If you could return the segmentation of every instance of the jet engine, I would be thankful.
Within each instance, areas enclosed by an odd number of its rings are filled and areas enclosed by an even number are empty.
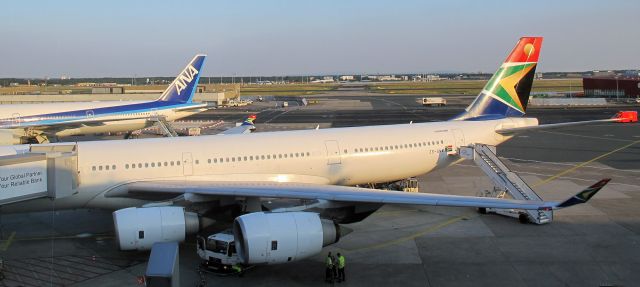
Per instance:
[[[303,259],[319,253],[323,247],[337,242],[340,237],[340,226],[330,220],[321,219],[318,214],[310,212],[293,212],[273,213],[257,212],[244,215],[235,219],[233,231],[236,243],[236,249],[240,258],[247,264],[271,264],[284,263]]]
[[[200,224],[197,213],[187,212],[182,207],[168,206],[163,207],[150,207],[136,208],[134,207],[122,209],[113,212],[113,216],[117,240],[121,250],[150,250],[153,244],[157,242],[183,242],[187,234],[193,234],[198,232]]]

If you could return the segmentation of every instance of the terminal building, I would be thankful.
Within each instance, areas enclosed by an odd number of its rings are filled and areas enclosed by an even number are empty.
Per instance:
[[[585,97],[614,98],[622,99],[627,98],[640,98],[640,77],[590,77],[588,78],[583,78],[583,88]]]

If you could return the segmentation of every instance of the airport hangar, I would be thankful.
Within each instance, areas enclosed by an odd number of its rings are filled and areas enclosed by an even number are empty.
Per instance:
[[[584,96],[587,97],[598,97],[622,99],[635,99],[640,98],[640,77],[587,77],[583,78]]]

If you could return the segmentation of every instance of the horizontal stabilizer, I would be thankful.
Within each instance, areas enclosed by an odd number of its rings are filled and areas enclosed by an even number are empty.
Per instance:
[[[520,132],[536,130],[540,130],[560,128],[564,127],[573,126],[585,125],[599,123],[616,122],[620,122],[620,120],[616,118],[612,118],[610,119],[592,120],[586,121],[570,122],[549,124],[530,126],[519,127],[513,128],[497,129],[496,132],[497,133],[505,135],[512,134]]]
[[[573,126],[612,122],[623,123],[637,122],[637,111],[620,111],[612,117],[608,119],[603,119],[583,121],[573,122],[556,123],[552,124],[536,125],[520,127],[499,129],[495,132],[506,135],[524,131],[536,130],[551,129]]]

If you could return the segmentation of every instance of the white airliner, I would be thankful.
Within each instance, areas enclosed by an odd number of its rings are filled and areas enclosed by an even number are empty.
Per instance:
[[[160,119],[171,121],[192,115],[207,110],[207,104],[191,102],[200,77],[200,71],[207,55],[196,55],[167,88],[156,101],[141,101],[121,102],[115,101],[30,104],[0,105],[0,145],[19,144],[35,140],[40,143],[49,142],[49,136],[57,137],[84,134],[131,131],[148,127],[156,123]]]
[[[461,156],[449,154],[448,150],[478,143],[497,145],[511,138],[514,132],[541,127],[535,118],[523,118],[542,41],[541,37],[525,37],[520,40],[505,62],[476,99],[462,114],[451,120],[443,122],[258,133],[212,136],[103,141],[68,143],[77,154],[77,194],[54,201],[56,209],[73,208],[113,209],[117,241],[122,250],[149,249],[154,242],[183,241],[186,234],[199,231],[199,220],[204,214],[243,202],[250,213],[234,219],[234,231],[238,253],[246,264],[284,263],[301,259],[318,253],[326,245],[336,242],[340,235],[339,224],[364,217],[385,203],[539,210],[558,209],[585,202],[606,184],[606,179],[562,202],[528,201],[421,193],[393,192],[357,187],[363,184],[395,181],[423,174],[461,160]],[[322,203],[321,208],[292,212],[261,212],[260,199],[303,199]],[[3,206],[2,212],[24,212],[49,209],[50,199],[35,199]]]

